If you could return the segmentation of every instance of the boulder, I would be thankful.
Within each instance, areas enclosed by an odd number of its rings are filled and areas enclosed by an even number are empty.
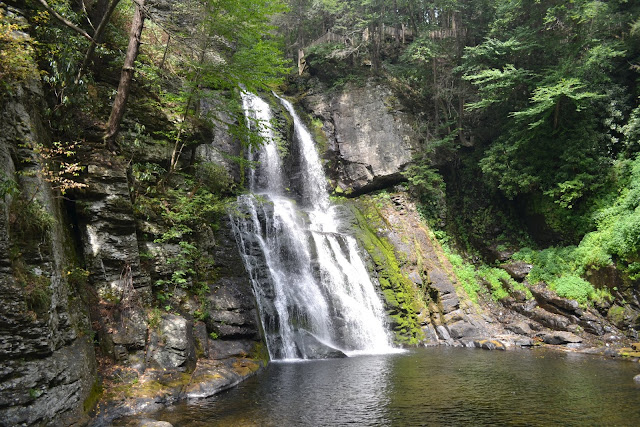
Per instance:
[[[307,359],[318,359],[339,358],[343,358],[347,357],[345,353],[340,350],[318,340],[314,335],[307,331],[303,330],[298,330],[295,341],[302,358]]]
[[[147,362],[150,367],[165,370],[175,370],[184,371],[192,368],[195,363],[195,347],[192,324],[186,319],[180,316],[171,314],[166,314],[162,318],[157,328],[151,331],[149,344],[147,348]]]
[[[564,298],[559,296],[542,284],[537,284],[530,287],[530,289],[539,306],[550,312],[563,315],[571,314],[574,315],[580,315],[581,313],[580,305],[577,301]]]
[[[506,325],[506,329],[507,329],[519,335],[521,335],[530,336],[533,332],[528,323],[524,322],[519,322],[508,325]]]
[[[506,350],[506,346],[501,342],[496,340],[490,340],[484,339],[486,340],[477,340],[473,342],[475,347],[478,348],[489,350],[502,350],[502,351]]]
[[[543,333],[541,337],[546,344],[555,345],[561,345],[571,343],[580,343],[584,340],[582,338],[570,332],[564,331],[554,331],[549,333],[544,334]]]
[[[248,357],[255,343],[255,341],[249,340],[233,340],[229,341],[218,339],[216,340],[208,339],[208,354],[211,359],[225,359],[231,357]]]
[[[159,421],[147,419],[143,419],[145,420],[141,420],[138,424],[138,427],[172,427],[174,426],[170,423],[165,421]]]
[[[513,279],[519,281],[523,281],[529,273],[534,266],[523,261],[514,261],[506,264],[500,265],[500,268],[504,269]]]
[[[475,337],[482,334],[484,332],[471,323],[465,320],[461,320],[454,323],[446,326],[450,334],[451,338],[455,339],[459,339],[465,337]]]

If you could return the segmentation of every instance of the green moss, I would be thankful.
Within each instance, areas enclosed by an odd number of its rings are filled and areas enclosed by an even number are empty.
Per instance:
[[[260,362],[263,366],[267,365],[270,359],[267,347],[262,341],[255,343],[250,352],[250,358]]]
[[[85,399],[83,403],[83,409],[86,414],[93,409],[102,396],[104,391],[100,381],[96,379],[93,384],[91,389],[88,395]]]
[[[411,281],[403,275],[400,269],[401,262],[397,258],[392,244],[386,239],[377,235],[373,230],[382,226],[384,222],[375,205],[376,201],[372,201],[369,197],[358,200],[358,206],[350,204],[357,220],[356,237],[373,260],[388,312],[391,319],[396,343],[406,345],[415,345],[424,339],[424,334],[420,326],[418,315],[420,308],[420,299]]]
[[[622,325],[624,322],[624,312],[625,312],[624,308],[617,305],[613,305],[609,310],[607,314],[607,317],[610,321],[616,325]]]
[[[323,129],[323,122],[319,119],[313,118],[310,123],[309,128],[313,136],[319,155],[322,156],[327,152],[328,148],[328,139]]]

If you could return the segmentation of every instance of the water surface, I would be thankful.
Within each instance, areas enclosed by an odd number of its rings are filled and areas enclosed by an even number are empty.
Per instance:
[[[179,405],[155,415],[155,419],[169,421],[176,427],[187,426],[374,426],[466,425],[583,425],[640,426],[640,387],[634,383],[633,376],[640,372],[638,363],[615,361],[587,355],[553,352],[538,349],[503,352],[441,347],[413,350],[408,353],[292,363],[273,363],[263,372],[235,388],[205,401]]]

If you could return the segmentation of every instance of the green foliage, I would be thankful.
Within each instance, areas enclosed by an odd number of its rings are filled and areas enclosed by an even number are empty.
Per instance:
[[[16,181],[8,176],[4,171],[0,171],[0,199],[4,200],[5,196],[15,197],[20,194],[20,190]]]
[[[478,295],[481,291],[481,288],[477,279],[475,269],[473,265],[469,263],[466,263],[460,255],[454,253],[443,244],[443,248],[447,257],[451,263],[456,277],[471,301],[477,304],[478,302]]]
[[[478,164],[489,183],[511,199],[521,196],[537,200],[537,214],[542,214],[552,230],[577,240],[590,228],[582,218],[588,218],[591,207],[602,191],[617,152],[624,149],[620,136],[624,116],[628,110],[626,96],[620,85],[618,66],[627,54],[619,36],[628,30],[622,23],[630,19],[625,6],[583,0],[568,3],[553,1],[526,6],[521,2],[506,2],[499,4],[489,37],[478,46],[466,47],[462,64],[457,70],[477,88],[477,98],[466,106],[494,128],[496,137],[486,145],[484,156]],[[552,201],[557,207],[549,206]]]
[[[34,60],[34,52],[27,35],[21,32],[26,26],[16,22],[13,16],[5,16],[3,10],[0,10],[0,97],[10,90],[11,83],[24,81],[35,73]]]
[[[65,274],[68,283],[76,289],[82,291],[83,291],[88,283],[89,271],[78,267],[73,267],[66,269]]]
[[[427,163],[420,162],[416,161],[409,166],[403,174],[407,179],[410,185],[410,189],[417,198],[420,203],[420,211],[427,219],[434,220],[439,220],[445,216],[445,193],[446,187],[442,176],[432,167]]]
[[[31,22],[34,28],[37,41],[35,48],[42,75],[42,80],[47,91],[52,95],[49,99],[48,119],[57,136],[80,140],[84,136],[78,119],[83,114],[87,114],[91,109],[92,104],[88,96],[88,76],[76,83],[75,79],[78,68],[88,47],[88,41],[78,34],[65,26],[61,26],[47,11],[39,11],[31,17]],[[67,19],[77,25],[84,18],[73,10],[69,1],[65,0],[49,2],[51,7]]]
[[[217,194],[225,194],[232,193],[235,188],[235,184],[233,179],[222,165],[209,162],[204,162],[196,165],[194,174],[198,182],[202,184],[210,193]]]
[[[505,270],[493,267],[481,266],[478,270],[478,276],[489,284],[491,296],[493,300],[498,301],[509,296],[509,292],[508,291],[509,287],[517,287],[516,283]]]
[[[556,291],[559,296],[575,300],[582,304],[586,304],[594,295],[594,288],[590,283],[578,276],[572,275],[564,275],[554,280],[549,283],[550,288]]]
[[[161,321],[162,317],[162,312],[159,308],[155,307],[149,310],[147,314],[147,319],[149,327],[149,328],[154,329],[158,327]]]
[[[14,198],[10,208],[10,215],[9,219],[12,232],[18,238],[23,240],[23,243],[43,240],[48,238],[48,234],[50,230],[56,223],[55,219],[40,202],[33,196],[29,199],[25,199],[23,194],[23,197]]]
[[[548,284],[549,288],[555,291],[559,296],[576,300],[582,304],[586,304],[591,300],[605,298],[603,292],[597,293],[591,284],[580,277],[585,271],[588,254],[586,250],[571,246],[569,247],[550,248],[540,251],[536,251],[526,248],[513,255],[513,258],[523,260],[534,265],[527,278],[530,283],[534,284],[540,282]]]

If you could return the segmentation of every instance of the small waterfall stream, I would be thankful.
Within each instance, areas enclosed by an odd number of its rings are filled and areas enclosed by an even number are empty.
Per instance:
[[[287,197],[286,178],[274,132],[271,127],[272,113],[268,104],[256,95],[243,93],[243,105],[249,126],[256,126],[266,142],[258,151],[249,154],[249,159],[259,162],[249,177],[252,194],[239,196],[238,209],[242,214],[234,217],[234,227],[237,240],[253,283],[270,356],[274,360],[287,359],[335,357],[344,354],[388,352],[392,350],[391,341],[385,322],[385,311],[358,251],[355,239],[338,231],[338,223],[326,189],[326,179],[311,135],[289,102],[276,96],[294,119],[296,151],[299,156],[301,197],[297,201]]]

